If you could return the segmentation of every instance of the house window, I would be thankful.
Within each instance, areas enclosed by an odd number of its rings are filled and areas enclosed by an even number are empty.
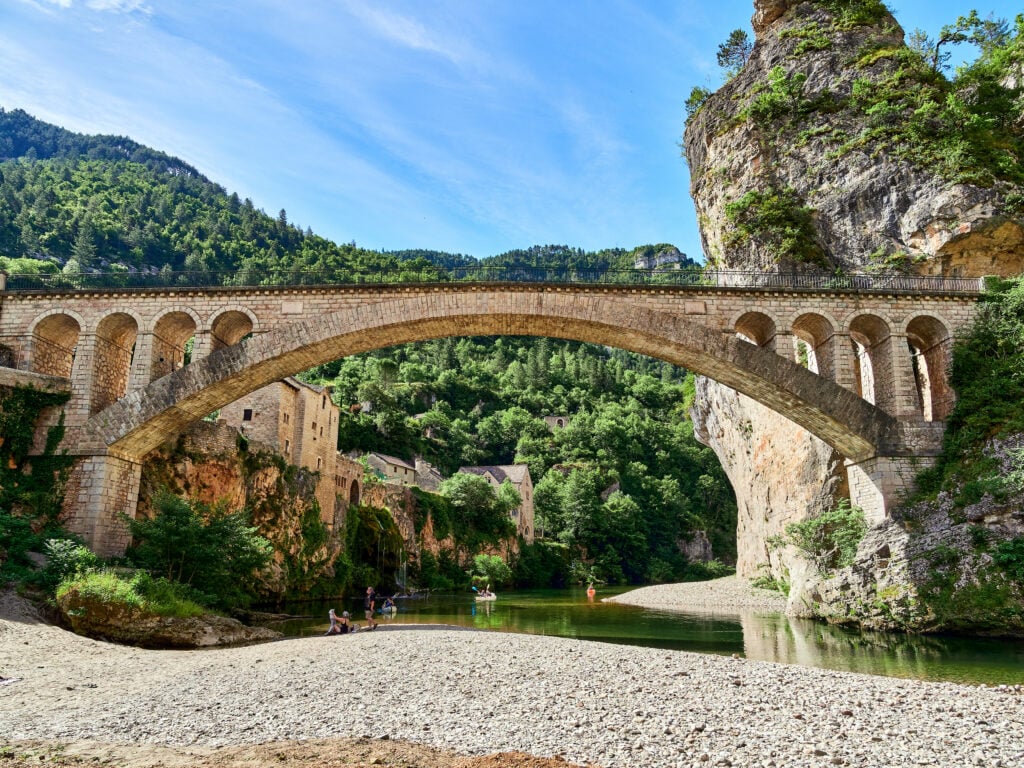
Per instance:
[[[245,408],[247,409],[243,409],[243,421],[251,421],[253,414],[253,410],[249,408]]]
[[[323,396],[322,399],[322,409],[325,409],[326,407],[326,396]]]
[[[286,439],[285,442],[285,453],[289,453],[290,451],[290,440]]]
[[[320,470],[322,466],[322,459],[321,457],[317,457],[316,470]]]
[[[283,416],[283,421],[286,425],[290,423],[290,414],[288,413],[284,413]]]
[[[321,426],[319,430],[319,436],[323,437],[323,429],[325,429]]]

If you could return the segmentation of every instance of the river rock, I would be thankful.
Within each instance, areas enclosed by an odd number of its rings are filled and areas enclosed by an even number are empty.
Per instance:
[[[196,648],[244,644],[281,638],[281,633],[262,627],[249,627],[234,619],[211,614],[194,617],[170,617],[160,616],[123,603],[108,603],[81,594],[74,588],[64,593],[58,600],[61,615],[78,635],[147,648]]]

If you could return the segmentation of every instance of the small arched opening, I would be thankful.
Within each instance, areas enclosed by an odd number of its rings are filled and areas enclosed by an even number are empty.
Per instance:
[[[252,318],[246,313],[236,310],[228,310],[218,315],[211,324],[211,352],[237,343],[254,331],[254,325]]]
[[[891,332],[886,322],[877,316],[865,314],[858,316],[851,322],[849,330],[852,347],[852,352],[855,357],[853,369],[858,394],[867,401],[883,409],[891,412],[895,397],[891,342]]]
[[[352,505],[358,505],[360,502],[360,483],[354,479],[349,490],[349,503]]]
[[[810,313],[799,316],[792,325],[794,340],[794,360],[813,372],[833,380],[835,379],[835,365],[833,345],[834,327],[828,319],[818,313]]]
[[[138,324],[134,317],[125,313],[112,313],[102,319],[96,329],[90,409],[90,414],[95,414],[117,401],[127,393],[133,355],[138,332]]]
[[[49,315],[38,322],[32,331],[31,346],[31,368],[34,372],[56,376],[70,378],[81,331],[78,321],[66,314],[57,313]]]
[[[188,363],[197,328],[195,319],[189,313],[177,311],[162,315],[153,327],[152,358],[150,369],[150,381],[155,380],[174,371]]]
[[[741,339],[757,346],[774,350],[776,331],[776,324],[768,315],[758,312],[747,312],[736,321],[735,328],[736,335]]]
[[[919,316],[910,321],[907,327],[907,338],[921,413],[926,421],[940,421],[946,419],[951,411],[955,400],[948,378],[951,337],[945,325],[936,318],[929,316]]]

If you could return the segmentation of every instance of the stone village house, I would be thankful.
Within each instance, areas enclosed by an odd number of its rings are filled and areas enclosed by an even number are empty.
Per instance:
[[[319,472],[321,477],[316,490],[316,497],[320,505],[322,520],[331,527],[341,526],[349,503],[359,503],[363,481],[363,466],[339,454],[337,448],[340,409],[332,402],[330,388],[304,383],[291,376],[253,392],[223,408],[218,419],[235,428],[255,445],[283,456],[290,464]]]
[[[363,463],[337,452],[340,408],[332,402],[330,388],[310,384],[289,377],[253,392],[222,408],[219,421],[235,428],[255,446],[278,454],[291,464],[318,472],[321,476],[316,491],[323,521],[337,530],[342,525],[349,504],[358,504],[369,491],[376,489],[368,502],[393,507],[396,503],[404,509],[398,518],[412,520],[411,513],[403,508],[412,501],[394,496],[386,488],[415,486],[431,492],[437,492],[443,479],[439,471],[429,463],[418,458],[411,462],[379,452],[366,453],[362,458],[385,485],[365,488]],[[534,514],[532,482],[525,464],[495,467],[464,467],[459,470],[482,475],[497,489],[507,477],[520,494],[523,503],[510,514],[519,532],[528,543],[533,541]]]

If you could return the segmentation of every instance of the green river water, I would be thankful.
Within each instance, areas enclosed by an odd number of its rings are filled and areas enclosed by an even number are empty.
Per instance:
[[[446,624],[482,630],[538,634],[632,645],[726,655],[736,654],[752,659],[914,679],[995,684],[1024,684],[1024,641],[992,639],[857,632],[781,615],[758,616],[753,613],[710,615],[653,610],[600,601],[628,590],[600,589],[592,602],[581,589],[500,593],[494,602],[476,602],[471,594],[437,594],[422,598],[396,600],[397,614],[377,617],[381,625]],[[359,625],[365,625],[361,600],[287,605],[286,612],[310,616],[272,625],[290,636],[320,636],[328,629],[327,609],[349,610]]]

